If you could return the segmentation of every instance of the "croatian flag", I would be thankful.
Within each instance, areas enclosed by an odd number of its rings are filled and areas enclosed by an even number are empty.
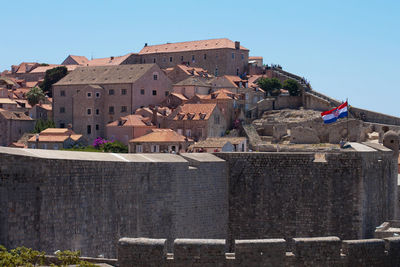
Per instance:
[[[347,100],[346,102],[335,108],[331,110],[323,112],[321,114],[323,120],[326,124],[334,122],[338,119],[340,118],[347,117],[348,115],[348,105]]]

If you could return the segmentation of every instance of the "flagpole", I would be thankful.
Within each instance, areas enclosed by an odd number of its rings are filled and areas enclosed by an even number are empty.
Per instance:
[[[349,142],[349,119],[348,121],[349,117],[349,109],[348,98],[346,98],[347,108],[347,142]]]

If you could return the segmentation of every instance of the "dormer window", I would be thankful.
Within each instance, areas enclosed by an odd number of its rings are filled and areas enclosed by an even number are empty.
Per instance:
[[[178,115],[178,120],[183,120],[183,119],[185,115],[186,114],[180,113]]]
[[[194,118],[195,114],[196,113],[187,113],[187,116],[188,120],[192,120]]]
[[[205,119],[206,114],[204,113],[199,113],[200,119],[203,120]]]

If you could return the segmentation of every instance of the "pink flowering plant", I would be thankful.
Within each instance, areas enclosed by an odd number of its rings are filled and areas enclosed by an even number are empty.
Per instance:
[[[99,137],[95,139],[92,145],[97,149],[98,149],[102,148],[104,144],[111,142],[113,142],[108,140],[107,140],[100,137]]]

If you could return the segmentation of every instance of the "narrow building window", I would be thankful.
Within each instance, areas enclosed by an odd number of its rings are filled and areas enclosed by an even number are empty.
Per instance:
[[[92,111],[89,107],[87,110],[87,115],[91,115],[91,111]]]
[[[110,89],[109,91],[109,95],[114,95],[114,89]]]
[[[87,125],[87,134],[90,135],[91,133],[91,125]]]
[[[65,96],[65,91],[63,90],[60,91],[60,96],[64,96],[63,97]]]
[[[153,63],[156,63],[156,58],[153,58]]]
[[[127,106],[121,106],[121,110],[122,114],[123,112],[127,112]]]
[[[141,89],[140,92],[141,95],[144,95],[145,94],[145,90],[143,89]]]
[[[157,91],[155,90],[154,90],[152,91],[152,95],[155,95],[153,96],[157,95]]]
[[[100,92],[96,92],[96,94],[95,92],[96,98],[100,98]]]
[[[60,113],[65,113],[65,107],[60,107]]]
[[[96,115],[99,115],[99,109],[96,109]]]
[[[169,61],[172,62],[173,60],[172,56],[171,58],[170,56]]]
[[[235,57],[235,54],[233,52],[232,54],[232,59],[236,58]]]
[[[183,62],[184,61],[184,57],[182,55],[181,57],[181,61]]]
[[[195,55],[192,55],[192,62],[195,62]]]
[[[92,93],[91,92],[87,92],[87,97],[90,98],[92,97]]]
[[[208,59],[207,58],[207,55],[205,53],[204,55],[204,60]]]
[[[114,106],[109,106],[109,114],[114,114]]]
[[[121,95],[126,95],[127,94],[127,90],[125,89],[121,89]]]
[[[153,75],[153,80],[157,80],[158,79],[158,75],[156,74]]]
[[[97,123],[95,127],[97,131],[98,129],[99,131],[99,125]]]

